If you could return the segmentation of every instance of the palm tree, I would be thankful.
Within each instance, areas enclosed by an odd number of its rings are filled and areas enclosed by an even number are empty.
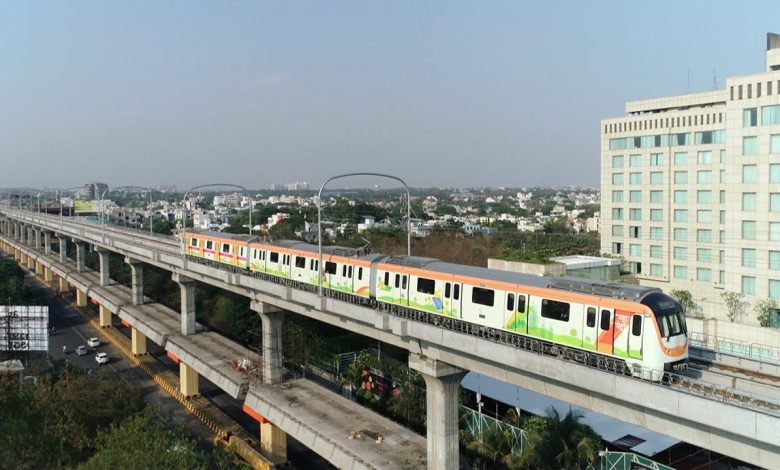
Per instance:
[[[547,426],[536,431],[531,439],[530,447],[523,460],[527,468],[556,469],[578,469],[586,467],[594,462],[601,446],[601,437],[591,428],[579,421],[584,415],[571,409],[565,416],[561,417],[556,409],[551,408],[547,410]]]

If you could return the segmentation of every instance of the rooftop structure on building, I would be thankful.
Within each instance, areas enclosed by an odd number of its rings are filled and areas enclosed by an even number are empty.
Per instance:
[[[602,252],[624,258],[630,270],[644,286],[689,290],[706,316],[726,318],[726,310],[720,294],[727,291],[743,293],[748,304],[741,322],[756,323],[751,306],[761,299],[780,298],[780,132],[780,35],[769,33],[767,37],[766,68],[763,72],[727,78],[725,89],[627,102],[626,116],[601,120],[601,205]]]

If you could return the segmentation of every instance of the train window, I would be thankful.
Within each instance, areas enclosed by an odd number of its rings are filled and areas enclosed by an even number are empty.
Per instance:
[[[406,290],[407,288],[407,276],[405,275],[403,275],[402,280],[402,287],[401,285],[402,290]]]
[[[523,295],[518,295],[517,310],[519,312],[524,313],[526,309],[526,297]]]
[[[239,248],[239,255],[240,257],[244,257],[245,255],[245,246],[244,248],[243,246]]]
[[[197,238],[191,238],[191,246],[194,247],[198,247],[198,242]]]
[[[476,287],[472,288],[472,301],[473,303],[492,307],[494,304],[494,300],[495,292],[491,289],[487,289]]]
[[[570,304],[566,302],[562,302],[548,299],[543,299],[542,302],[541,314],[543,318],[548,318],[560,321],[569,322]]]
[[[395,277],[394,287],[397,288],[399,287],[400,281],[400,275],[398,274],[396,274]]]
[[[346,264],[342,266],[342,277],[347,277],[347,266]]]
[[[451,295],[451,283],[446,283],[445,286],[445,295],[444,293],[445,298],[449,299]]]
[[[513,311],[514,309],[514,294],[510,293],[508,294],[507,295],[507,303],[506,307],[507,311]]]
[[[601,330],[605,330],[605,331],[610,329],[611,317],[611,312],[608,310],[602,310],[601,313],[601,317],[600,326]]]
[[[325,272],[329,274],[334,275],[337,273],[337,267],[336,263],[328,261],[326,261],[325,264]]]
[[[276,252],[270,252],[270,262],[274,263],[278,263],[279,259],[279,254]]]
[[[385,272],[384,277],[384,284],[385,286],[389,286],[390,285],[389,280],[389,272]]]
[[[642,316],[640,315],[634,315],[632,319],[632,325],[631,332],[633,336],[640,336],[642,331]]]
[[[350,278],[351,279],[353,275],[353,268],[354,267],[350,266],[348,268],[348,278]]]
[[[359,266],[357,274],[358,280],[362,280],[363,268]]]
[[[209,240],[206,243],[206,249],[211,250],[213,249],[213,241]]]
[[[455,300],[459,300],[460,290],[460,286],[459,284],[455,284],[454,287],[453,299]]]
[[[315,268],[313,269],[318,270],[319,270],[319,260],[315,260]]]
[[[300,256],[296,256],[295,261],[295,266],[298,268],[305,268],[306,262],[305,264],[306,259],[304,257]]]
[[[426,294],[433,295],[435,291],[435,280],[419,277],[417,280],[417,292]]]
[[[316,260],[311,259],[309,265],[309,269],[311,270],[315,270],[314,261]]]
[[[596,322],[596,309],[593,307],[588,307],[587,311],[586,322],[586,326],[589,327],[594,327]]]
[[[223,243],[222,246],[222,250],[221,250],[223,253],[230,254],[230,245],[226,243]]]

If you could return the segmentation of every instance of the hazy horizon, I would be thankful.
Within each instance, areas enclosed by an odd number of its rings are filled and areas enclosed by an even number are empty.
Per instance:
[[[297,2],[45,2],[6,2],[0,22],[0,52],[4,58],[0,82],[0,151],[4,164],[0,187],[71,187],[94,181],[119,185],[175,185],[180,189],[217,181],[257,188],[305,180],[314,189],[332,175],[361,171],[391,173],[415,187],[464,187],[599,186],[599,120],[625,114],[625,101],[709,90],[730,76],[764,71],[766,32],[776,30],[780,2],[755,2],[748,6],[729,2],[462,2],[433,3]],[[371,179],[375,183],[389,188],[393,183]]]

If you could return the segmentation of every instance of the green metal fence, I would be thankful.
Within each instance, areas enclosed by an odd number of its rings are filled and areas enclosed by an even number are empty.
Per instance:
[[[461,428],[476,440],[481,442],[487,439],[491,439],[495,436],[500,436],[508,441],[512,453],[519,455],[528,447],[528,440],[525,431],[511,425],[495,419],[465,406],[461,405],[460,408],[461,424]]]
[[[630,453],[603,451],[599,453],[599,457],[595,463],[589,467],[589,470],[631,470],[640,469],[663,470],[675,470],[672,468],[636,454]]]

